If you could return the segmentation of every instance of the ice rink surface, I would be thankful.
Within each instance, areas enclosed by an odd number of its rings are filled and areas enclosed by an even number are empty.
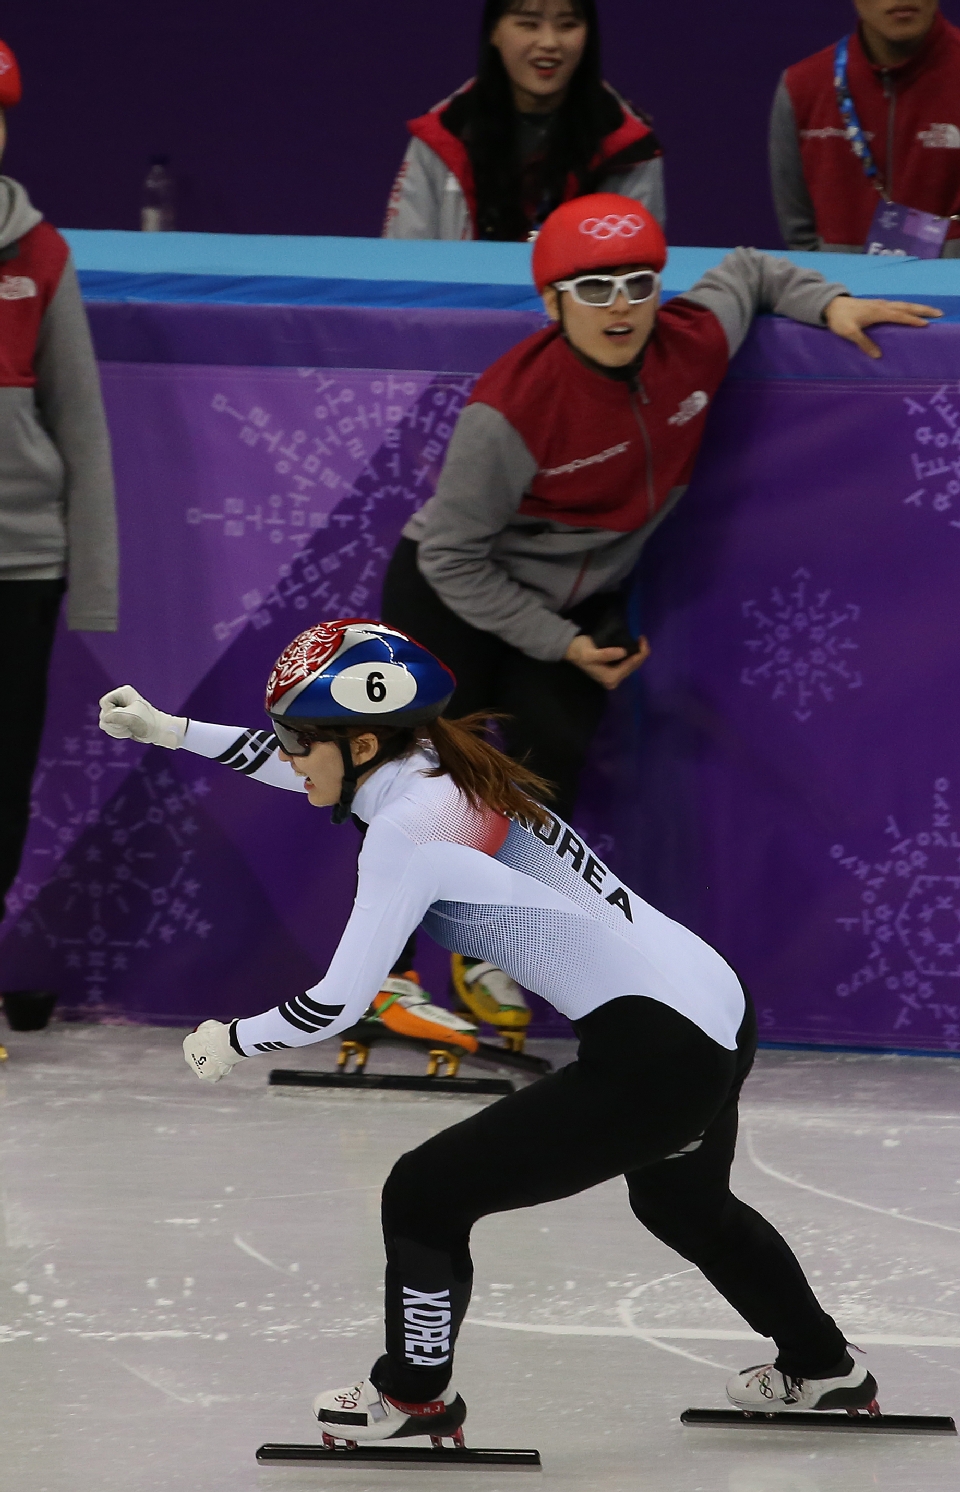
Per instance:
[[[4,1228],[0,1240],[0,1484],[5,1492],[223,1492],[430,1487],[492,1492],[529,1484],[522,1473],[483,1471],[373,1474],[356,1469],[257,1468],[254,1451],[262,1441],[317,1441],[311,1396],[364,1375],[380,1351],[381,1252],[377,1192],[397,1155],[474,1108],[461,1098],[361,1098],[270,1090],[269,1066],[331,1066],[330,1048],[249,1061],[218,1087],[202,1087],[183,1064],[176,1031],[58,1025],[43,1033],[5,1037],[12,1058],[0,1068],[0,1172]],[[727,1373],[768,1359],[767,1348],[688,1265],[643,1231],[630,1214],[620,1181],[559,1204],[485,1220],[475,1232],[477,1287],[458,1355],[457,1383],[469,1405],[468,1444],[540,1448],[545,1486],[596,1492],[955,1492],[960,1476],[960,1441],[797,1432],[684,1429],[678,1419],[685,1406],[721,1406]],[[796,1249],[824,1303],[867,1356],[887,1412],[959,1413],[960,1399],[960,1060],[764,1052],[746,1089],[735,1189],[776,1223]],[[564,1061],[574,1048],[555,1043],[548,1053]],[[378,1068],[405,1060],[374,1053]]]

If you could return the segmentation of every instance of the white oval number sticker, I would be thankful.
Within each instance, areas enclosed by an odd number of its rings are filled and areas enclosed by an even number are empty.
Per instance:
[[[360,714],[389,713],[403,708],[415,699],[417,691],[416,680],[411,672],[402,665],[378,662],[353,665],[340,672],[331,683],[330,692],[335,701],[345,708]]]

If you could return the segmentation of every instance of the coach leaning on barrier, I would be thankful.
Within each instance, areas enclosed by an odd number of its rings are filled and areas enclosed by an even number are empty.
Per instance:
[[[863,252],[881,198],[946,219],[960,212],[960,32],[939,14],[938,0],[853,0],[860,25],[848,40],[847,85],[852,111],[842,112],[837,83],[838,50],[833,45],[787,69],[781,80],[773,106],[770,140],[772,186],[781,230],[789,249]],[[960,257],[960,221],[947,224],[943,256]],[[877,174],[869,175],[869,161],[856,153],[849,125],[857,119]]]

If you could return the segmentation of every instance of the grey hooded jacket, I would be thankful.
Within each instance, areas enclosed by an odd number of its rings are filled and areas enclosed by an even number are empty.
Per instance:
[[[110,448],[96,362],[73,262],[68,256],[56,290],[43,317],[33,359],[35,387],[0,385],[0,581],[68,578],[67,623],[72,630],[115,631],[117,626],[117,534]],[[43,220],[22,186],[6,176],[0,176],[0,260],[13,258],[17,243]]]
[[[496,371],[537,340],[537,333],[490,368],[457,422],[435,494],[405,525],[403,536],[418,543],[417,567],[441,600],[474,628],[494,634],[526,655],[545,661],[560,661],[581,627],[563,614],[572,600],[615,591],[631,573],[649,536],[685,493],[685,483],[672,487],[661,506],[629,530],[581,526],[523,514],[521,507],[537,475],[553,478],[576,467],[597,469],[597,482],[615,480],[616,458],[627,450],[619,427],[584,429],[583,460],[546,472],[505,408],[484,403],[484,393]],[[653,467],[659,467],[661,452],[647,434],[674,379],[680,390],[660,426],[665,449],[670,430],[689,436],[695,452],[711,400],[697,386],[713,366],[721,378],[758,313],[770,312],[818,327],[831,300],[847,292],[843,284],[827,282],[820,273],[750,249],[738,248],[662,311],[644,363],[642,405],[637,412]],[[689,338],[652,357],[667,327],[694,310],[717,321],[722,350],[697,359]],[[581,424],[582,401],[567,389],[565,405],[557,387],[552,418],[565,429]],[[583,369],[579,381],[602,377]]]

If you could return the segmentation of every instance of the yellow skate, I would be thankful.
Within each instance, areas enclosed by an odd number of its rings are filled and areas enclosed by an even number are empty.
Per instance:
[[[469,959],[454,953],[451,957],[451,978],[454,991],[463,1008],[476,1020],[491,1025],[503,1036],[505,1046],[511,1051],[522,1052],[531,1017],[531,1011],[520,988],[512,978],[488,962]]]
[[[470,1052],[476,1052],[479,1046],[477,1027],[474,1023],[451,1011],[432,1004],[420,986],[418,975],[412,970],[401,976],[390,976],[372,1003],[372,1012],[386,1027],[400,1035],[433,1042],[456,1045]]]
[[[0,1061],[4,1061],[8,1060],[8,1052],[4,1046],[0,1045]]]

